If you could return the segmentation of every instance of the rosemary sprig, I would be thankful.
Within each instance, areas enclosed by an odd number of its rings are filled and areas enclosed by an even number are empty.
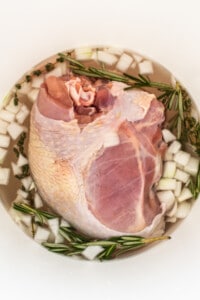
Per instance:
[[[23,132],[20,136],[16,144],[13,148],[13,150],[17,158],[18,158],[21,153],[25,158],[26,156],[26,155],[24,151],[24,144],[27,136],[25,132]],[[17,178],[18,179],[22,179],[30,175],[29,164],[26,164],[21,167],[22,173],[14,176]]]
[[[21,134],[16,144],[13,149],[13,150],[17,157],[19,157],[19,154],[22,154],[25,158],[26,156],[26,155],[24,151],[24,144],[27,136],[26,132],[25,132],[21,133]]]
[[[157,98],[163,103],[166,111],[172,111],[172,118],[166,121],[163,126],[171,130],[183,144],[187,143],[191,144],[198,155],[200,155],[200,122],[191,116],[191,112],[192,102],[189,96],[183,87],[177,82],[175,86],[164,83],[151,81],[149,77],[141,75],[135,76],[125,73],[120,73],[107,70],[103,67],[98,68],[92,67],[88,67],[72,57],[71,53],[67,52],[65,53],[59,53],[54,63],[47,63],[43,68],[33,71],[31,75],[26,75],[24,82],[29,82],[32,80],[32,76],[38,76],[54,69],[56,63],[67,61],[70,70],[75,74],[90,77],[103,79],[113,81],[123,82],[127,85],[125,88],[126,90],[136,88],[144,89],[147,88],[153,88],[160,93]],[[21,152],[25,157],[23,142],[23,135],[26,133],[23,133],[18,145],[13,149],[18,157]],[[22,88],[23,81],[16,84],[15,101],[15,105],[17,105],[19,100],[18,98],[17,91]],[[27,176],[28,172],[24,171],[20,178]],[[196,186],[195,179],[193,181],[193,185]],[[193,190],[198,191],[200,189],[194,188]],[[196,198],[197,192],[193,193]]]
[[[13,208],[16,210],[21,212],[22,213],[37,217],[42,224],[44,224],[46,220],[50,219],[57,218],[57,216],[51,213],[41,210],[36,209],[27,204],[23,203],[19,203],[15,202],[13,204]]]
[[[49,250],[55,252],[61,252],[66,255],[74,255],[81,254],[87,247],[92,246],[100,246],[104,249],[96,256],[100,260],[106,260],[115,258],[121,255],[138,249],[152,243],[163,240],[170,239],[170,236],[164,236],[156,237],[149,239],[141,237],[135,236],[129,236],[129,241],[126,241],[125,236],[121,236],[112,240],[112,238],[105,240],[101,240],[97,239],[86,242],[82,241],[74,242],[73,240],[65,244],[47,243],[42,244]]]
[[[74,74],[90,77],[104,79],[112,81],[118,81],[127,84],[126,90],[136,88],[151,88],[155,89],[160,92],[158,99],[164,104],[166,111],[172,111],[173,115],[173,119],[169,122],[165,123],[164,126],[169,128],[173,132],[174,132],[179,140],[183,142],[188,142],[192,144],[196,148],[196,152],[200,155],[200,124],[198,121],[191,117],[191,108],[192,102],[189,96],[182,86],[177,82],[175,87],[165,83],[151,81],[149,77],[145,76],[139,74],[137,77],[130,74],[125,73],[121,74],[116,72],[114,72],[99,68],[92,67],[88,67],[73,58],[67,53],[59,53],[59,57],[69,62],[69,66]]]
[[[111,259],[130,251],[133,251],[148,244],[163,240],[169,239],[171,237],[165,236],[156,237],[150,238],[146,238],[132,235],[128,236],[123,236],[111,238],[106,240],[96,239],[92,239],[80,233],[74,228],[71,226],[60,226],[59,230],[59,234],[62,235],[66,242],[59,244],[46,242],[42,244],[45,247],[50,251],[62,254],[69,256],[78,255],[82,255],[82,253],[87,247],[92,246],[100,246],[104,249],[98,254],[97,259],[101,260],[106,260]],[[28,214],[35,217],[40,220],[41,226],[45,225],[46,220],[60,217],[54,214],[38,209],[36,209],[27,204],[23,203],[13,203],[13,208],[21,213]]]
[[[166,111],[172,111],[174,115],[172,121],[164,124],[164,128],[169,128],[177,137],[182,142],[188,142],[195,147],[196,152],[200,155],[200,122],[191,117],[191,108],[192,102],[189,96],[182,86],[177,82],[175,87],[165,83],[151,81],[149,77],[141,75],[135,76],[125,73],[123,74],[107,70],[103,67],[98,68],[92,67],[88,67],[72,57],[72,53],[67,52],[65,53],[58,53],[58,56],[53,63],[47,63],[43,68],[33,71],[32,74],[26,75],[24,81],[16,84],[15,101],[16,105],[18,101],[17,91],[21,88],[23,82],[29,82],[32,80],[32,76],[38,76],[54,69],[57,62],[62,62],[67,61],[69,65],[69,69],[75,74],[90,77],[103,79],[113,81],[123,82],[127,85],[126,90],[136,88],[152,88],[157,90],[160,94],[158,98],[165,106]]]
[[[191,178],[190,182],[189,187],[193,195],[194,199],[196,199],[200,193],[200,168],[199,166],[199,170],[195,179],[192,180]]]

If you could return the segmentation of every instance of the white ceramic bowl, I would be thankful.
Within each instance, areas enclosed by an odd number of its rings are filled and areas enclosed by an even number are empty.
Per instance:
[[[0,55],[1,59],[0,78],[0,98],[4,95],[18,78],[35,63],[63,49],[88,44],[110,44],[132,49],[151,57],[165,66],[175,74],[190,92],[200,107],[200,62],[199,58],[200,48],[200,39],[198,30],[200,23],[196,1],[169,1],[165,3],[153,0],[149,2],[145,1],[102,1],[97,3],[87,0],[74,3],[70,1],[38,1],[28,2],[20,0],[16,2],[7,1],[1,9],[0,28],[1,44]],[[0,265],[1,293],[7,299],[52,299],[64,297],[71,299],[122,299],[126,297],[133,299],[198,299],[199,292],[198,287],[200,271],[200,265],[199,214],[200,204],[198,200],[190,214],[172,235],[172,240],[161,243],[145,252],[127,259],[102,263],[79,261],[49,253],[26,236],[12,221],[3,208],[0,209]]]

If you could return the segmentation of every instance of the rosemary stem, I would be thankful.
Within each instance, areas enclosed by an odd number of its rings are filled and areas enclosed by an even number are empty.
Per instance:
[[[150,83],[150,87],[154,88],[161,89],[173,92],[174,91],[173,87],[172,87],[168,84],[161,83],[159,82],[155,82],[151,81]]]
[[[143,240],[144,243],[147,244],[158,241],[171,239],[171,237],[169,236],[158,236],[160,237],[145,238]]]

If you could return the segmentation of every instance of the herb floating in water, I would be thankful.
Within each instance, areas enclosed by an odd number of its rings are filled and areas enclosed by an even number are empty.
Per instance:
[[[47,63],[45,66],[46,71],[48,72],[54,69],[55,68],[53,63]]]
[[[170,239],[170,236],[162,236],[150,238],[145,238],[138,236],[126,236],[114,237],[106,240],[92,239],[81,234],[75,229],[71,226],[59,226],[59,234],[64,238],[65,242],[63,243],[51,243],[45,242],[41,244],[52,252],[60,253],[69,256],[78,255],[82,255],[83,251],[88,247],[93,246],[101,246],[103,250],[98,254],[96,258],[100,260],[107,260],[115,258],[128,252],[136,250],[147,245],[158,241]],[[40,222],[40,226],[46,225],[45,224],[48,219],[61,218],[56,215],[42,210],[36,209],[27,204],[23,203],[17,203],[13,202],[13,208],[18,211],[22,213],[30,215],[37,218]],[[38,224],[35,220],[32,221]]]
[[[48,212],[36,209],[27,204],[23,203],[18,203],[14,202],[13,204],[13,208],[25,214],[30,214],[28,215],[34,216],[38,218],[42,224],[44,224],[46,220],[56,218],[57,216],[53,214],[49,213]]]
[[[198,199],[197,198],[200,193],[200,167],[196,178],[196,179],[190,181],[189,187],[193,195],[194,199]]]
[[[19,102],[19,97],[18,99],[17,93],[15,93],[14,98],[14,105],[17,106]]]
[[[24,152],[24,145],[26,137],[27,136],[25,132],[23,132],[20,136],[18,141],[16,145],[14,146],[13,150],[18,158],[19,156],[19,154],[21,154],[26,157],[26,154]]]
[[[124,90],[137,88],[150,90],[153,89],[159,92],[158,98],[163,104],[167,112],[171,111],[171,118],[165,122],[164,127],[169,129],[173,132],[183,145],[187,143],[191,144],[198,155],[200,155],[200,122],[191,116],[192,102],[188,94],[178,82],[174,85],[152,81],[149,77],[141,75],[135,76],[125,73],[120,73],[106,70],[104,64],[100,63],[99,67],[90,67],[83,64],[71,56],[71,53],[66,53],[59,53],[55,61],[47,63],[40,69],[38,69],[25,76],[24,81],[15,85],[14,100],[14,105],[17,106],[19,101],[18,92],[21,89],[24,82],[31,82],[34,76],[39,76],[53,70],[56,66],[57,61],[61,63],[66,61],[69,67],[69,71],[77,75],[81,75],[93,78],[121,82],[127,85]],[[106,240],[92,239],[81,234],[77,230],[71,226],[61,226],[61,217],[47,211],[38,209],[32,207],[34,200],[35,190],[31,190],[28,194],[26,201],[30,204],[13,202],[13,208],[22,213],[30,215],[32,220],[32,234],[35,235],[35,228],[39,227],[48,228],[48,220],[59,218],[59,235],[64,238],[64,242],[59,244],[55,243],[44,242],[43,244],[48,250],[70,256],[77,255],[82,256],[84,250],[91,246],[97,246],[102,247],[102,251],[96,257],[101,260],[111,259],[130,251],[136,250],[146,245],[161,240],[171,238],[167,236],[162,236],[154,238],[146,238],[135,236],[123,236],[111,238]],[[191,179],[189,187],[195,199],[200,194],[200,169],[197,176]],[[22,133],[13,150],[18,158],[21,153],[25,158],[24,145],[26,137],[26,133]],[[27,164],[22,167],[22,174],[16,176],[19,180],[30,175],[29,165]]]
[[[26,154],[24,152],[24,146],[25,140],[27,136],[25,132],[23,132],[20,136],[17,143],[13,148],[13,150],[17,158],[19,158],[20,153],[22,156],[26,157]],[[16,178],[21,179],[22,179],[30,175],[29,164],[26,164],[21,167],[22,171],[22,174],[15,175]]]
[[[26,82],[31,82],[31,76],[30,75],[27,75],[25,76]]]

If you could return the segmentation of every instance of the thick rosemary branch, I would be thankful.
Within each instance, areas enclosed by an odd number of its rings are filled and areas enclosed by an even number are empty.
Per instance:
[[[138,236],[124,236],[116,237],[105,240],[96,239],[92,239],[80,233],[74,228],[71,226],[60,226],[59,230],[59,234],[64,238],[65,242],[61,244],[53,243],[46,242],[42,244],[45,247],[50,251],[63,254],[69,256],[78,255],[82,255],[82,253],[87,247],[92,246],[101,246],[103,250],[98,254],[97,259],[101,260],[106,260],[115,258],[130,251],[133,251],[144,246],[158,241],[165,240],[171,238],[168,236],[163,236],[151,238],[145,238]],[[21,203],[13,203],[13,208],[21,213],[28,214],[35,217],[41,221],[40,227],[44,225],[46,220],[60,217],[56,215],[42,210],[36,209],[27,204]]]

